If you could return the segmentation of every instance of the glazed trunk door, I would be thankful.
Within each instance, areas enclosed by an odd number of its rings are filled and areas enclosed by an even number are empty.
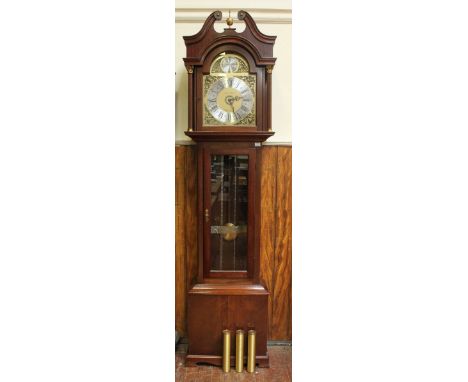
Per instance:
[[[252,278],[253,264],[253,218],[253,200],[254,190],[253,185],[255,162],[255,149],[248,148],[225,150],[206,149],[204,159],[204,257],[204,278]]]

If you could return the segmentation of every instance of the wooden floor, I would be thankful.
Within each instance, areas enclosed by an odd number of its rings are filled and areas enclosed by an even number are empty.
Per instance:
[[[268,351],[270,358],[270,368],[256,368],[255,373],[247,373],[245,369],[242,373],[237,373],[235,369],[231,369],[230,373],[224,373],[220,367],[210,366],[185,367],[184,363],[186,348],[184,345],[179,345],[176,351],[175,364],[176,375],[175,382],[210,382],[227,381],[232,382],[236,381],[251,382],[288,382],[292,381],[291,361],[292,355],[291,346],[277,345],[268,347]]]

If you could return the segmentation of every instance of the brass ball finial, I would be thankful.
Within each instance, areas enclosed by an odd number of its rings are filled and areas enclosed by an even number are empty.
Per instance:
[[[229,16],[226,20],[227,25],[230,27],[233,25],[233,19],[230,15],[230,9],[229,12]]]

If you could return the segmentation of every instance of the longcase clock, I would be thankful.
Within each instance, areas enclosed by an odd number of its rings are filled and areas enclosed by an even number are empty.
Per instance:
[[[200,362],[222,365],[223,329],[230,329],[234,334],[237,329],[249,330],[253,328],[257,332],[256,363],[260,366],[269,366],[267,348],[268,314],[268,291],[259,281],[260,197],[261,146],[263,142],[274,134],[271,130],[271,74],[276,59],[273,55],[273,47],[276,37],[261,33],[250,15],[244,11],[238,11],[238,18],[246,24],[242,33],[231,27],[233,19],[227,18],[228,27],[221,34],[214,29],[214,23],[222,19],[221,11],[215,11],[207,18],[201,30],[193,36],[184,36],[187,57],[183,59],[188,72],[188,128],[185,133],[195,141],[197,146],[198,210],[198,277],[191,283],[188,293],[187,321],[189,346],[186,361],[188,365]],[[231,354],[235,353],[233,340]]]

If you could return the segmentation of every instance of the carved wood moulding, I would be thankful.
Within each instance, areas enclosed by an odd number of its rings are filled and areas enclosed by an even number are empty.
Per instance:
[[[273,46],[277,36],[270,36],[263,33],[259,30],[249,13],[242,10],[238,12],[238,19],[245,22],[246,28],[241,32],[237,32],[235,28],[225,28],[223,33],[217,32],[214,28],[214,22],[222,20],[222,11],[214,11],[206,20],[200,31],[193,36],[183,36],[187,49],[187,57],[184,59],[185,65],[202,65],[209,52],[218,46],[230,43],[241,46],[249,50],[258,66],[274,65],[276,58],[273,57]]]

